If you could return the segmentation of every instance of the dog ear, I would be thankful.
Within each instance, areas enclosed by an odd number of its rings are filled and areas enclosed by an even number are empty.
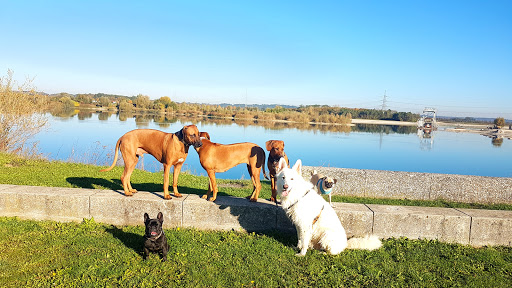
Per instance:
[[[316,174],[318,174],[317,170],[313,170],[311,173],[311,177],[312,176]]]
[[[269,151],[272,149],[273,140],[270,140],[266,141],[266,150]]]
[[[144,213],[144,222],[147,222],[149,219],[149,215],[146,213]]]
[[[280,159],[276,168],[276,174],[277,174],[283,170],[283,169],[287,167],[286,160],[284,158],[280,158]]]
[[[294,170],[300,175],[301,175],[302,165],[302,163],[300,159],[298,159],[292,168]]]
[[[162,212],[159,212],[157,216],[158,221],[161,223],[163,223],[163,216]]]

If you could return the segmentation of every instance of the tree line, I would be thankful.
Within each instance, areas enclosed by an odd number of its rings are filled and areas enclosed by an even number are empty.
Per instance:
[[[94,94],[76,94],[60,93],[53,95],[49,95],[49,103],[52,108],[96,108],[114,110],[122,112],[151,112],[188,115],[199,115],[213,117],[240,119],[251,119],[257,121],[290,121],[304,123],[310,122],[319,123],[351,124],[351,118],[363,119],[404,121],[413,122],[419,120],[419,115],[409,112],[400,112],[392,110],[364,109],[340,107],[335,107],[324,105],[311,105],[295,107],[284,107],[279,105],[269,108],[261,109],[257,106],[245,105],[223,105],[188,103],[184,102],[180,103],[172,101],[169,97],[165,96],[152,101],[149,96],[140,94],[136,96],[125,96],[100,93]]]

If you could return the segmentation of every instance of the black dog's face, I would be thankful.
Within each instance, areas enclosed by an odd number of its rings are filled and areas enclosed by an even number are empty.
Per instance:
[[[158,237],[162,232],[163,214],[159,211],[157,218],[158,219],[150,219],[148,214],[146,212],[144,215],[145,229],[145,233],[146,237],[150,238],[154,237]]]

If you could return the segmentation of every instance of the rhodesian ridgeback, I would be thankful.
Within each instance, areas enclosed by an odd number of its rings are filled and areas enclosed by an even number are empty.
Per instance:
[[[269,174],[271,183],[271,190],[272,192],[271,197],[271,201],[277,202],[276,179],[275,180],[276,173],[276,169],[280,159],[284,158],[289,167],[289,161],[287,156],[284,152],[284,141],[280,140],[270,140],[266,142],[266,148],[269,153],[267,165],[268,165]]]
[[[198,153],[200,162],[202,166],[207,172],[209,179],[209,187],[206,195],[201,196],[203,199],[207,199],[213,191],[212,197],[208,201],[215,201],[217,196],[218,189],[217,188],[215,173],[224,172],[239,164],[246,163],[248,171],[254,186],[252,195],[250,197],[250,202],[257,202],[261,188],[260,177],[260,172],[263,167],[264,178],[267,178],[264,166],[265,164],[265,153],[262,148],[255,144],[246,142],[226,145],[214,143],[207,139],[202,139],[202,146],[195,148]]]
[[[161,131],[150,129],[138,129],[128,132],[118,139],[116,144],[114,160],[112,165],[108,168],[99,171],[102,172],[111,170],[116,164],[118,157],[118,150],[120,150],[125,164],[124,171],[121,177],[124,191],[126,196],[131,196],[138,191],[131,187],[130,179],[131,175],[138,161],[139,156],[147,153],[153,156],[164,165],[164,182],[163,187],[165,199],[171,199],[168,189],[169,187],[169,175],[171,166],[174,166],[173,177],[173,192],[175,197],[183,197],[178,191],[177,184],[179,175],[183,164],[188,154],[189,146],[200,147],[202,144],[199,134],[198,128],[194,125],[183,126],[181,130],[175,133],[166,133]]]

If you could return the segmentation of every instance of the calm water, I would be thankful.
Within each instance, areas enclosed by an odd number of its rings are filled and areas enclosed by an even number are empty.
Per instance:
[[[254,125],[236,124],[231,121],[215,121],[183,119],[154,119],[150,117],[126,118],[115,114],[97,113],[89,113],[62,117],[48,115],[50,124],[48,130],[39,134],[36,139],[39,143],[39,151],[49,159],[108,165],[112,163],[115,144],[119,137],[131,130],[141,128],[157,129],[170,133],[178,131],[185,125],[196,124],[200,131],[207,131],[214,142],[225,144],[244,142],[253,142],[264,148],[267,140],[284,140],[286,152],[292,165],[299,158],[306,166],[325,166],[349,168],[400,171],[476,175],[485,176],[512,177],[512,166],[509,161],[512,157],[512,140],[505,139],[499,146],[492,144],[491,139],[477,134],[436,131],[431,139],[420,138],[416,133],[416,129],[409,127],[371,125],[348,128],[323,127],[317,128],[308,125],[296,128],[283,125],[264,127]],[[197,175],[207,175],[199,163],[197,153],[191,148],[182,170]],[[217,178],[230,179],[249,179],[245,163],[226,172],[217,174]],[[147,153],[137,167],[150,171],[159,171],[163,166]]]

